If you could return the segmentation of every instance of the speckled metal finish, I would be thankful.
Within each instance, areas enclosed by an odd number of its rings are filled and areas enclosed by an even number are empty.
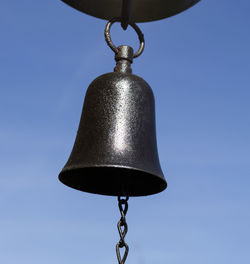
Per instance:
[[[88,88],[85,99],[79,127],[75,143],[71,154],[68,161],[59,176],[59,179],[65,184],[73,188],[83,191],[100,194],[117,196],[120,195],[137,196],[155,194],[165,189],[167,185],[159,163],[157,148],[155,128],[155,109],[153,92],[148,84],[141,78],[128,72],[130,65],[121,67],[124,72],[115,72],[104,74],[93,81]],[[117,66],[126,60],[117,58]]]
[[[132,0],[131,3],[131,9],[130,22],[145,22],[157,20],[172,16],[177,14],[191,7],[199,2],[201,0]],[[64,2],[80,11],[90,15],[96,17],[104,19],[109,20],[115,17],[121,17],[122,13],[122,8],[123,0],[61,0]]]

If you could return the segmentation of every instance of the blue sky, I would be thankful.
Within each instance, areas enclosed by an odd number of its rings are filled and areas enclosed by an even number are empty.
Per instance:
[[[250,33],[249,1],[212,0],[202,2],[178,16],[156,22],[139,24],[145,36],[146,46],[143,55],[133,62],[133,72],[142,77],[151,85],[155,95],[156,105],[158,146],[161,165],[169,185],[167,190],[157,195],[130,199],[127,220],[130,228],[127,236],[130,252],[126,263],[135,264],[222,264],[250,264],[250,106]],[[113,54],[104,41],[103,32],[106,22],[75,11],[58,0],[50,1],[13,0],[2,1],[0,11],[0,156],[0,262],[5,264],[80,263],[116,263],[115,246],[119,239],[116,224],[120,218],[116,198],[84,193],[66,187],[58,181],[57,176],[67,160],[74,142],[86,89],[91,81],[101,74],[112,71],[115,64]],[[137,35],[129,28],[125,33],[118,24],[113,26],[111,33],[115,44],[129,44],[136,48],[138,44]]]

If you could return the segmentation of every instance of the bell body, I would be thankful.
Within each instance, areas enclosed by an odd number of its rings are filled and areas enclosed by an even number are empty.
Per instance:
[[[160,192],[166,188],[167,184],[163,175],[159,162],[156,139],[155,122],[155,106],[153,93],[149,85],[141,78],[127,72],[112,72],[101,76],[94,80],[90,85],[87,91],[85,99],[81,118],[77,135],[73,149],[68,161],[58,177],[65,184],[71,187],[82,191],[99,194],[119,196],[137,196],[148,195]]]

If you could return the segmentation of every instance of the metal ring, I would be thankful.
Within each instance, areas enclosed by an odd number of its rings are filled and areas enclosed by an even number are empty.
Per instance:
[[[112,25],[116,22],[120,22],[122,20],[119,18],[112,18],[107,24],[105,28],[104,35],[105,35],[105,39],[108,45],[116,54],[118,53],[118,49],[117,48],[113,43],[111,39],[110,33],[110,29]],[[141,55],[144,49],[145,45],[145,43],[144,36],[140,29],[135,23],[131,22],[129,22],[129,24],[136,32],[138,36],[140,43],[140,45],[138,50],[135,54],[134,52],[133,58],[135,58]]]

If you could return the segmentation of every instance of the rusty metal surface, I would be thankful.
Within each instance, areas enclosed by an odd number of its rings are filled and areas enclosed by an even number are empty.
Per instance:
[[[131,5],[130,22],[146,22],[151,21],[158,20],[175,15],[191,7],[199,2],[201,0],[132,0]],[[122,17],[122,10],[123,0],[61,0],[76,9],[87,14],[95,17],[104,19],[109,20],[115,17]]]

